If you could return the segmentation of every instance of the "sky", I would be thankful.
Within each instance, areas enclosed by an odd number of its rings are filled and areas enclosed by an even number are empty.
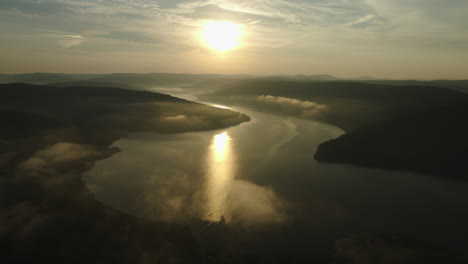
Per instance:
[[[0,73],[49,72],[80,73],[149,72],[242,74],[330,74],[339,77],[365,77],[407,79],[468,79],[468,1],[463,0],[215,0],[0,0]],[[212,50],[203,42],[202,35],[203,28],[209,21],[227,21],[238,24],[243,31],[239,45],[234,49],[223,52]]]

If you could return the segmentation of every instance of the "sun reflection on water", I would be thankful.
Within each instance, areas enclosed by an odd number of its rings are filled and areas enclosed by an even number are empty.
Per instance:
[[[214,158],[216,162],[221,162],[226,160],[228,152],[229,151],[228,146],[230,138],[227,133],[228,132],[225,132],[214,136],[213,141],[212,147],[214,148]]]
[[[230,192],[235,175],[234,160],[231,144],[231,139],[227,132],[223,132],[214,136],[209,150],[208,161],[207,183],[206,196],[206,205],[203,217],[204,220],[212,222],[218,222],[222,220],[229,221],[231,217],[227,207],[227,198]]]

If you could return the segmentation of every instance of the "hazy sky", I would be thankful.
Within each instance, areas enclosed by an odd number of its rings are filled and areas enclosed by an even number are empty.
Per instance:
[[[0,73],[33,72],[98,73],[123,72],[245,73],[258,74],[317,74],[326,73],[342,77],[368,76],[394,78],[468,78],[468,0],[197,0],[0,0]],[[216,52],[205,46],[200,36],[203,24],[212,21],[230,21],[240,24],[244,31],[241,45],[236,49],[222,53]]]

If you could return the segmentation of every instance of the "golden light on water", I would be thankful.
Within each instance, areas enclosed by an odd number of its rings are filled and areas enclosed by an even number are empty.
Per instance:
[[[206,192],[206,205],[203,217],[204,220],[212,222],[217,222],[223,219],[229,222],[230,216],[226,207],[227,199],[235,177],[234,166],[234,159],[230,140],[231,140],[227,132],[223,132],[214,136],[209,150]]]
[[[214,154],[215,162],[224,162],[226,159],[228,150],[229,139],[230,139],[226,132],[219,134],[214,137],[213,142]]]
[[[226,51],[231,50],[239,46],[241,36],[243,34],[241,26],[238,24],[226,21],[213,21],[204,25],[204,29],[202,33],[202,37],[205,44],[212,49],[218,51],[222,52]]]

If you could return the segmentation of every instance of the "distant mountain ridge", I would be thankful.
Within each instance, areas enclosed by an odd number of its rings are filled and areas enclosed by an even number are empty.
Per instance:
[[[67,82],[83,82],[106,83],[117,83],[121,85],[123,84],[145,88],[159,86],[176,86],[187,85],[204,80],[224,77],[225,78],[250,78],[246,75],[227,75],[205,74],[185,74],[163,73],[125,73],[103,74],[74,74],[52,73],[29,73],[25,74],[0,74],[0,83],[19,83],[42,84],[60,83],[63,85]]]
[[[85,82],[98,84],[103,83],[112,83],[122,85],[145,88],[159,86],[185,86],[208,80],[221,79],[234,79],[271,78],[287,78],[289,79],[318,81],[323,80],[339,80],[339,78],[324,74],[318,75],[233,75],[211,74],[189,74],[167,73],[124,73],[102,74],[74,74],[52,73],[27,73],[23,74],[0,74],[0,83],[17,83],[19,82],[35,84],[52,84],[59,83],[64,86],[67,82],[74,83]]]
[[[237,81],[257,79],[270,80],[289,80],[305,82],[340,81],[347,81],[363,83],[384,84],[402,86],[414,85],[417,86],[435,86],[448,88],[468,93],[468,80],[433,80],[429,81],[417,80],[389,80],[370,77],[348,78],[341,78],[326,74],[305,74],[289,75],[283,74],[261,75],[239,74],[197,74],[175,73],[123,73],[101,74],[75,74],[53,73],[23,73],[19,74],[0,74],[0,84],[23,82],[23,83],[40,84],[50,84],[60,86],[69,86],[73,83],[88,86],[92,84],[100,86],[107,86],[111,83],[123,88],[138,89],[142,89],[158,87],[187,87],[194,86],[198,87],[207,82],[213,89],[215,80]]]

